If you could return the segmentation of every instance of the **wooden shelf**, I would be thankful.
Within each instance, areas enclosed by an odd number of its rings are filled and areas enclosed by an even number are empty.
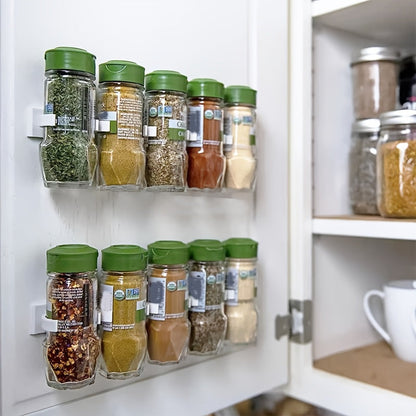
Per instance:
[[[335,354],[315,361],[314,367],[324,371],[385,389],[416,398],[416,364],[403,361],[396,357],[387,343],[382,342]]]

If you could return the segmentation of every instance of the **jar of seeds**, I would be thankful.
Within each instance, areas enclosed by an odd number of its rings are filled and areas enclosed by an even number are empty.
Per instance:
[[[95,119],[94,115],[95,97],[95,56],[82,49],[66,47],[59,47],[45,52],[45,114],[55,114],[55,125],[45,128],[44,138],[40,145],[40,157],[44,186],[51,187],[81,188],[91,186],[94,178],[97,162],[97,148],[94,142]]]
[[[175,71],[159,70],[145,75],[145,126],[144,130],[147,137],[146,160],[146,180],[148,189],[166,191],[185,191],[188,166],[188,160],[186,150],[186,133],[187,111],[186,101],[187,77]]]
[[[189,344],[189,349],[191,353],[203,355],[213,354],[217,353],[221,349],[225,335],[227,319],[224,312],[224,286],[225,270],[224,266],[225,254],[224,247],[220,241],[216,240],[196,240],[190,243],[190,262],[189,283],[188,281],[190,306],[189,313],[189,319],[191,323],[191,332]]]
[[[94,383],[97,359],[100,352],[100,341],[97,335],[97,279],[96,272],[98,251],[86,245],[69,244],[55,247],[47,251],[47,270],[48,274],[46,296],[47,301],[46,316],[46,338],[44,342],[44,356],[46,367],[46,379],[49,386],[58,389],[76,389]]]

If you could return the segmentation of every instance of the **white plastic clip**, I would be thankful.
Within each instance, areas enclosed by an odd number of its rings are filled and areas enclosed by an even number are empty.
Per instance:
[[[43,127],[55,126],[56,122],[56,118],[55,114],[44,114],[42,109],[36,108],[30,108],[28,116],[28,128],[29,130],[26,135],[30,138],[43,138]]]

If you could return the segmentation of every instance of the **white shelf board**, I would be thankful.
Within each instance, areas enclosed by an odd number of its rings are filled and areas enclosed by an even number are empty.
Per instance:
[[[386,219],[376,216],[341,216],[337,217],[317,217],[312,220],[312,232],[316,235],[330,235],[375,238],[412,240],[416,240],[416,220]]]
[[[337,11],[347,7],[350,7],[363,2],[370,1],[368,0],[316,0],[312,2],[312,17],[316,17]]]

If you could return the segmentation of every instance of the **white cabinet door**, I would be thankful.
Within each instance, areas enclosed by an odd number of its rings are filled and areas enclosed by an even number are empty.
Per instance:
[[[288,344],[286,338],[276,342],[274,324],[276,315],[287,314],[288,294],[288,221],[287,124],[288,74],[287,45],[288,11],[286,2],[267,0],[241,0],[201,2],[186,0],[168,1],[134,0],[75,0],[68,2],[48,0],[1,0],[1,63],[0,80],[1,102],[0,181],[1,221],[1,409],[3,416],[34,413],[56,415],[86,414],[119,415],[137,413],[150,415],[202,415],[288,382]],[[249,236],[259,241],[259,324],[257,345],[206,360],[191,357],[182,364],[163,368],[147,365],[140,379],[123,382],[106,380],[98,375],[94,385],[75,391],[57,391],[47,387],[44,378],[42,351],[43,335],[29,335],[30,306],[45,301],[45,251],[59,243],[87,243],[99,249],[118,243],[133,243],[144,246],[159,239],[177,239],[187,242],[197,238],[225,239],[232,236]],[[26,137],[30,128],[28,116],[32,109],[43,107],[44,51],[59,46],[81,47],[96,55],[97,64],[112,59],[132,60],[145,67],[146,73],[158,69],[178,70],[191,78],[212,77],[227,85],[236,84],[250,85],[258,90],[258,185],[255,193],[234,195],[154,193],[116,193],[93,190],[52,190],[44,188],[41,179],[38,151],[39,142]]]

